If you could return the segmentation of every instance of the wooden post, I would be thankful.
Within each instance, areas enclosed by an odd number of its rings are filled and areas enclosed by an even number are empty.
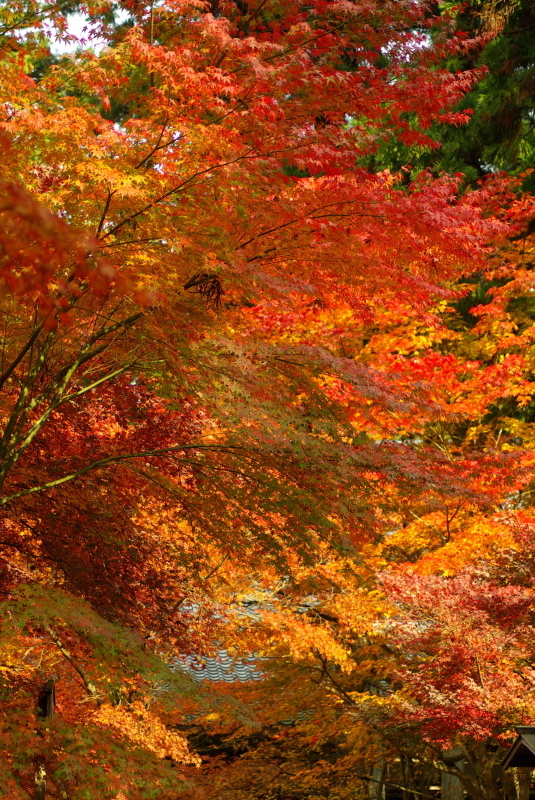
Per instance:
[[[55,678],[48,679],[38,696],[37,707],[38,716],[44,720],[50,720],[53,716],[55,704]],[[35,800],[46,800],[46,770],[43,763],[37,765],[35,776]]]
[[[39,765],[36,771],[35,776],[35,800],[46,800],[46,773],[45,769],[43,765]]]
[[[532,770],[528,768],[517,767],[512,770],[513,774],[513,778],[517,795],[517,800],[529,800],[529,796]]]
[[[442,772],[441,781],[441,800],[463,800],[464,795],[462,782],[458,777],[449,773]]]
[[[462,782],[457,776],[446,772],[441,772],[441,800],[463,800],[464,796],[464,791]],[[457,754],[461,756],[461,751],[451,751],[445,752],[443,756],[447,764],[452,762],[451,761]],[[454,762],[454,766],[458,769],[462,771],[463,767],[462,757],[459,761]]]
[[[385,763],[384,759],[382,759],[373,766],[372,775],[373,781],[369,781],[368,788],[369,796],[370,800],[383,800],[385,793],[385,786],[384,782],[385,774]]]

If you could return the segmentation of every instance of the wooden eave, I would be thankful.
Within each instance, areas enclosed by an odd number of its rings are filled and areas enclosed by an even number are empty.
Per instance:
[[[514,728],[519,735],[507,754],[503,762],[503,768],[506,769],[513,767],[528,767],[535,768],[535,726],[521,726]]]

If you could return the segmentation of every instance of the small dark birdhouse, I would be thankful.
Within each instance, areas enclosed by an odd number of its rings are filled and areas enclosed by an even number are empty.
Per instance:
[[[511,767],[524,767],[535,768],[535,726],[519,726],[514,728],[519,735],[507,754],[503,762],[503,768],[507,769]]]

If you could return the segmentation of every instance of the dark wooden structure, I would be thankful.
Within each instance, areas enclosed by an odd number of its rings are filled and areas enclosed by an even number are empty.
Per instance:
[[[46,719],[51,719],[54,713],[55,701],[55,678],[50,678],[43,687],[39,693],[38,698],[38,713],[41,718]]]
[[[55,689],[56,677],[50,677],[40,691],[38,696],[37,705],[37,713],[39,718],[43,720],[51,720],[54,714],[55,702]],[[36,765],[35,780],[35,789],[34,800],[46,800],[46,772],[45,765],[41,763]]]
[[[518,732],[518,737],[508,752],[503,762],[503,769],[514,767],[535,768],[535,726],[519,726],[514,728]]]

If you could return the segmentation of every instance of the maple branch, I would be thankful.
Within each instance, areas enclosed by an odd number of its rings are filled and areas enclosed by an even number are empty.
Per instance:
[[[327,667],[327,659],[322,656],[319,652],[315,652],[318,658],[323,667],[323,671],[332,684],[350,705],[357,705],[353,699],[333,677],[330,673]]]
[[[149,237],[147,238],[132,240],[126,240],[112,243],[104,245],[99,245],[100,249],[105,249],[110,248],[117,247],[129,244],[138,244],[150,242],[161,242],[163,237]]]
[[[219,123],[233,114],[241,108],[247,108],[247,102],[251,102],[250,97],[247,101],[242,98],[240,98],[232,109],[219,117],[204,123],[204,127],[208,127],[215,124],[219,124]]]
[[[152,201],[143,208],[126,218],[116,225],[109,231],[104,234],[103,239],[113,234],[122,227],[138,217],[169,197],[183,189],[198,177],[211,172],[217,169],[229,166],[247,157],[249,153],[253,152],[255,148],[251,147],[244,153],[229,161],[217,164],[199,171],[190,176],[177,186],[172,188],[156,199]]]
[[[150,5],[150,31],[149,44],[153,46],[154,40],[154,0],[151,0]],[[153,86],[153,73],[151,73],[151,86]]]
[[[208,581],[224,564],[228,558],[228,554],[223,557],[223,558],[208,574],[208,575],[203,578],[201,578],[201,582],[204,583]],[[185,594],[177,601],[176,601],[171,610],[170,614],[174,614],[180,606],[189,595]]]
[[[361,213],[359,214],[333,214],[317,216],[313,215],[330,207],[339,206],[357,203],[366,204],[361,198],[352,200],[339,201],[315,208],[304,214],[289,221],[265,230],[254,236],[245,242],[239,245],[239,249],[242,249],[252,242],[269,234],[285,228],[303,220],[310,219],[320,219],[328,216],[341,217],[351,216],[368,217],[383,219],[386,218],[384,214]]]
[[[5,383],[11,375],[38,338],[43,326],[43,320],[34,330],[27,342],[13,361],[0,377],[0,390],[2,389]]]
[[[100,704],[97,691],[95,686],[88,678],[83,669],[76,662],[69,651],[64,647],[56,633],[48,624],[45,628],[53,642],[64,657],[71,665],[80,677],[85,687],[88,694],[91,698],[96,700],[98,706]]]
[[[35,382],[44,362],[53,338],[53,331],[47,335],[41,352],[29,374],[29,378],[21,389],[17,402],[0,441],[0,451],[3,461],[0,471],[0,485],[3,484],[9,472],[46,423],[52,413],[69,398],[63,395],[78,368],[110,347],[113,342],[105,342],[97,348],[91,349],[92,345],[105,336],[133,325],[143,314],[138,312],[125,320],[103,327],[91,336],[72,363],[62,368],[57,374],[45,391],[28,402],[29,393]],[[34,409],[48,398],[51,394],[55,394],[55,399],[51,400],[47,409],[26,432],[22,431],[30,414]],[[127,364],[94,383],[95,386],[109,380],[132,366]],[[70,396],[70,400],[85,393],[91,387],[85,387]]]
[[[459,513],[462,507],[466,504],[466,500],[464,501],[460,499],[457,504],[457,507],[451,516],[449,516],[449,523],[451,523]],[[449,510],[446,506],[446,509],[449,515]]]
[[[262,0],[262,1],[252,14],[248,17],[248,23],[253,19],[257,17],[264,6],[266,4],[267,0]]]
[[[148,451],[141,451],[137,453],[121,454],[100,459],[87,465],[72,473],[56,480],[28,489],[22,490],[9,496],[0,499],[0,506],[8,503],[23,496],[50,489],[75,479],[90,471],[116,463],[127,460],[135,459],[167,454],[167,453],[192,449],[197,450],[215,450],[217,451],[240,450],[246,449],[239,446],[230,446],[202,445],[197,444],[193,445],[179,445]]]
[[[20,418],[24,419],[28,416],[24,413],[24,407],[30,392],[38,376],[45,361],[46,355],[52,343],[53,333],[49,332],[46,337],[39,355],[34,364],[30,369],[26,380],[20,391],[11,415],[5,428],[0,443],[0,458],[3,458],[7,453],[10,440]],[[5,464],[1,470],[0,474],[6,475]]]
[[[107,213],[109,209],[112,198],[116,193],[116,190],[112,191],[109,187],[107,197],[103,211],[98,225],[96,235],[99,236],[105,221]]]
[[[210,579],[225,563],[228,559],[228,554],[226,554],[220,562],[203,578],[200,579],[204,583]]]
[[[477,654],[474,656],[478,674],[478,676],[481,688],[485,689],[485,684],[483,680],[480,664]]]
[[[258,15],[268,0],[261,0],[261,2],[254,12],[250,14],[244,14],[238,26],[238,30],[246,33],[248,32],[251,21],[255,19]]]
[[[343,20],[339,25],[335,26],[329,30],[301,42],[278,53],[268,56],[263,60],[267,61],[271,61],[277,58],[280,58],[317,40],[331,34],[340,29],[349,21],[353,21],[357,17],[351,17],[348,19]],[[230,74],[235,74],[247,68],[243,65],[233,70],[232,70]]]
[[[417,520],[430,529],[439,534],[442,541],[446,538],[446,542],[448,539],[444,535],[442,531],[432,524],[427,522],[409,508],[409,513]]]
[[[133,169],[138,169],[145,165],[155,153],[179,141],[183,138],[183,134],[179,133],[176,137],[173,137],[168,141],[163,144],[161,142],[169,121],[169,117],[167,117],[163,125],[156,144],[147,156],[144,157]]]
[[[25,438],[17,440],[16,444],[18,448],[15,459],[10,461],[10,467],[14,466],[22,454],[32,442],[44,426],[52,413],[65,403],[83,395],[105,382],[111,380],[134,366],[136,362],[132,362],[114,371],[95,381],[91,384],[73,393],[62,398],[51,404],[41,417],[34,423],[27,432]]]
[[[192,508],[196,508],[191,501],[186,502],[184,497],[177,491],[147,472],[130,463],[126,463],[125,467],[138,474],[147,480],[153,483],[172,497],[175,498],[187,514],[191,516],[195,513]],[[234,505],[239,510],[241,505],[232,497],[227,494],[220,486],[218,489],[228,501],[230,505]],[[198,471],[209,480],[209,476],[201,470]],[[185,463],[194,463],[186,460]]]
[[[179,492],[163,482],[158,480],[154,476],[130,463],[124,465],[129,469],[144,477],[147,480],[153,483],[178,501],[183,509],[191,516],[195,515],[192,509],[196,507],[190,502],[186,503],[184,497],[179,494]],[[221,484],[217,484],[217,490],[226,500],[229,506],[233,506],[239,513],[243,508],[233,494],[229,494]],[[208,481],[211,478],[210,474],[204,471],[199,463],[188,459],[181,459],[181,463],[193,465],[197,468],[197,474],[204,476]],[[262,485],[262,482],[256,477],[251,476],[236,470],[234,473],[251,481]],[[215,468],[212,464],[212,470],[217,469],[224,469],[220,466]],[[229,467],[226,471],[233,472]],[[255,527],[251,522],[251,527]],[[207,576],[206,580],[211,576]]]
[[[103,352],[111,346],[112,342],[107,342],[92,350],[90,349],[93,344],[111,333],[131,327],[143,316],[143,312],[139,312],[126,319],[101,328],[92,335],[81,349],[78,355],[71,364],[64,367],[58,372],[47,389],[36,398],[32,402],[30,410],[32,410],[50,395],[51,391],[62,386],[65,388],[75,371],[85,363]]]
[[[130,215],[120,222],[116,224],[113,228],[105,233],[102,239],[114,234],[125,225],[129,223],[169,197],[189,187],[199,185],[194,183],[195,179],[204,175],[245,160],[252,160],[262,158],[267,158],[277,154],[293,151],[306,145],[303,144],[293,146],[274,150],[267,153],[257,153],[253,156],[249,155],[257,148],[253,146],[235,158],[228,161],[213,165],[197,172],[192,175],[177,186],[172,188],[149,203],[139,211]]]
[[[45,19],[48,12],[53,12],[57,10],[57,5],[54,3],[44,7],[41,11],[37,11],[28,14],[17,22],[9,26],[4,26],[0,27],[0,36],[3,36],[12,31],[23,26],[28,23],[32,23],[35,19],[42,15]]]
[[[0,547],[9,547],[14,549],[22,555],[29,557],[29,556],[35,558],[41,557],[42,554],[30,553],[19,545],[11,542],[4,541],[0,541]],[[24,524],[26,523],[22,523],[26,527],[30,527]],[[46,555],[47,560],[51,560]]]
[[[155,153],[168,147],[179,141],[183,138],[183,134],[179,134],[179,135],[162,144],[155,146],[151,152],[140,162],[133,169],[138,169],[148,162]]]
[[[469,794],[472,794],[473,789],[476,785],[472,779],[464,772],[454,766],[463,758],[457,758],[457,761],[450,761],[447,755],[438,747],[429,742],[425,742],[433,754],[434,752],[436,759],[421,759],[427,763],[432,764],[438,771],[458,777],[467,787]],[[469,750],[461,744],[460,748],[462,752],[471,766],[477,769],[476,764]]]
[[[212,472],[219,471],[226,472],[269,489],[269,483],[258,476],[249,474],[240,469],[235,469],[225,465],[211,463],[210,468]],[[128,468],[136,472],[152,482],[177,499],[185,510],[191,514],[191,507],[186,504],[183,497],[175,490],[159,481],[155,477],[136,467],[131,464],[125,464]],[[238,512],[244,507],[236,500],[235,493],[229,493],[221,483],[216,483],[217,491],[225,497],[229,506],[234,506]],[[209,481],[212,477],[209,472],[205,471],[202,464],[190,459],[182,458],[181,463],[194,466],[197,470],[197,474],[203,475]],[[281,466],[277,465],[275,469],[291,483],[301,488],[305,488],[296,477],[285,472]],[[256,461],[260,463],[260,459],[255,459],[250,451],[245,448],[234,448],[247,450],[247,461]],[[198,445],[193,445],[193,449],[198,449]],[[256,527],[254,523],[250,522],[251,527]]]
[[[370,776],[361,775],[357,773],[352,773],[357,777],[364,780],[371,782],[378,783],[400,789],[422,797],[429,798],[432,800],[436,800],[436,797],[416,790],[412,788],[407,787],[387,781],[376,779]]]

